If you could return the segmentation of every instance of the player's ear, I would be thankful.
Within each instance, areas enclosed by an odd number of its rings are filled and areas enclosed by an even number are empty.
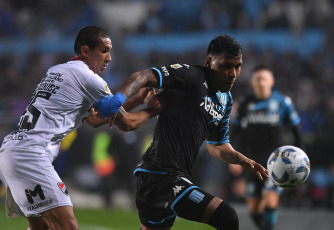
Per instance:
[[[89,49],[90,48],[86,45],[85,45],[81,47],[81,54],[85,57],[87,57]]]
[[[210,56],[207,56],[205,60],[205,66],[210,68],[211,67],[211,63],[212,59]]]

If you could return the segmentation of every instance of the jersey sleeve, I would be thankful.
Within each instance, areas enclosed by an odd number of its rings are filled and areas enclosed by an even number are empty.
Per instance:
[[[92,74],[86,81],[83,85],[83,90],[87,98],[90,102],[94,104],[95,103],[103,97],[111,96],[112,95],[109,88],[107,84],[101,77],[96,74]]]
[[[233,100],[232,102],[232,97],[230,92],[227,94],[229,95],[227,104],[226,105],[226,110],[222,119],[219,123],[218,126],[215,127],[207,139],[207,144],[211,144],[220,145],[231,142],[229,140],[229,123],[231,115]]]
[[[154,70],[156,76],[159,82],[159,88],[189,88],[198,81],[198,73],[200,70],[194,66],[192,66],[185,64],[173,64],[173,65],[158,67],[154,67],[150,69]]]
[[[297,111],[296,110],[294,105],[290,97],[286,96],[285,96],[283,101],[284,109],[285,107],[284,121],[288,123],[289,125],[294,126],[299,124],[301,119]]]

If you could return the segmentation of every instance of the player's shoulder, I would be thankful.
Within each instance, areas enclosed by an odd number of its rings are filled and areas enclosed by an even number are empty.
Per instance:
[[[83,80],[88,79],[95,79],[100,81],[101,77],[93,72],[84,62],[76,60],[72,60],[61,64],[58,64],[50,68],[49,68],[48,72],[58,72],[68,76],[70,78],[77,78],[83,81]]]
[[[171,74],[175,76],[181,77],[188,80],[188,84],[190,82],[202,82],[201,80],[205,79],[206,73],[205,67],[199,65],[179,64],[173,64],[166,67],[166,66],[161,68],[162,71],[170,72],[168,73]]]
[[[279,101],[280,101],[285,104],[289,105],[292,104],[292,100],[289,96],[285,95],[278,91],[273,91],[272,95],[272,99],[273,98]]]
[[[168,66],[169,69],[173,71],[178,71],[192,73],[204,72],[206,67],[198,65],[183,64],[175,63],[177,64],[172,64]]]

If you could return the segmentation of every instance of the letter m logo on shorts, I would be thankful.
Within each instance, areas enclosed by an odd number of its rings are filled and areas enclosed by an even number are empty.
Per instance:
[[[34,203],[33,198],[34,196],[35,198],[38,194],[41,200],[43,200],[45,199],[45,196],[41,187],[41,185],[37,184],[39,185],[36,185],[34,190],[25,189],[25,193],[28,200],[32,205]]]

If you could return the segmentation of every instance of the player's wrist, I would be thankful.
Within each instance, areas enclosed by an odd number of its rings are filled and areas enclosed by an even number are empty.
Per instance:
[[[118,92],[114,95],[114,98],[122,105],[125,103],[126,99],[124,95],[122,93]]]
[[[124,95],[119,92],[112,96],[104,97],[97,102],[96,105],[100,113],[102,118],[105,118],[106,116],[110,116],[118,112],[121,106],[125,103],[126,99]]]

